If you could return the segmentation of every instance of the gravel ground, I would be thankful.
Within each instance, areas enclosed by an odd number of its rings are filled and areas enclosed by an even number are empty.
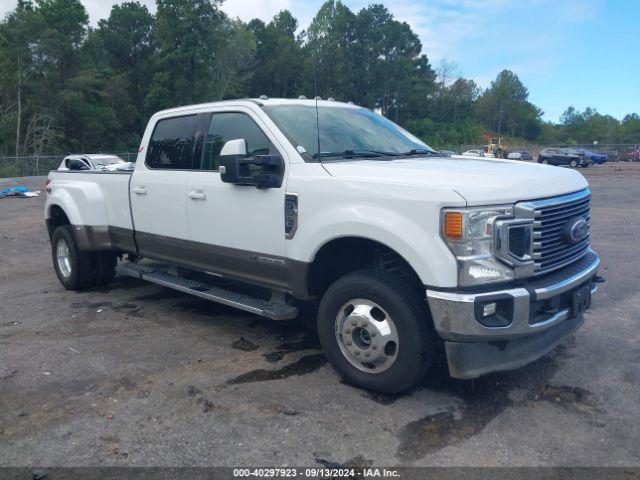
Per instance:
[[[592,242],[604,261],[600,273],[606,277],[583,326],[571,339],[548,356],[518,371],[491,375],[475,381],[453,381],[440,367],[420,387],[402,396],[374,395],[343,384],[324,359],[308,316],[297,322],[273,322],[133,279],[118,277],[109,288],[70,293],[59,285],[51,265],[50,247],[41,213],[45,198],[0,199],[0,466],[177,466],[320,465],[324,460],[353,466],[386,465],[528,466],[532,465],[627,466],[640,465],[640,336],[638,308],[640,304],[640,263],[637,258],[640,224],[635,207],[640,200],[640,164],[617,163],[594,166],[585,171],[593,189]],[[19,180],[34,188],[43,188],[44,178]]]

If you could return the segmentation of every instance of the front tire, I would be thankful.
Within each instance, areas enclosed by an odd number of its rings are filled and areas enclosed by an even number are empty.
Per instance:
[[[55,271],[61,284],[67,289],[72,290],[79,290],[93,285],[92,266],[92,258],[90,252],[82,251],[78,249],[71,227],[67,224],[56,228],[52,236],[51,242],[52,246],[52,257]]]
[[[386,272],[374,270],[363,270],[348,274],[336,281],[327,291],[321,301],[318,314],[318,334],[327,358],[334,368],[347,383],[372,391],[396,394],[411,388],[424,377],[434,360],[436,349],[436,334],[431,324],[425,301],[413,287],[407,282]]]
[[[576,168],[578,166],[578,162],[574,159],[575,160],[571,160],[569,165],[570,165],[571,168]]]

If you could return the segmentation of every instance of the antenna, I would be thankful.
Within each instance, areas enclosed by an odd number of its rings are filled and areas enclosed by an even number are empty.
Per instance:
[[[314,84],[314,95],[316,114],[316,120],[317,142],[317,154],[318,162],[322,162],[320,138],[319,121],[318,101],[320,97],[318,96],[317,77],[317,71],[316,66],[317,62],[317,58],[314,58],[313,64]],[[314,57],[316,57],[317,52],[314,48]]]
[[[318,160],[320,163],[322,159],[321,152],[320,139],[319,120],[318,101],[319,97],[317,95],[315,98],[316,119],[317,141],[317,146]]]

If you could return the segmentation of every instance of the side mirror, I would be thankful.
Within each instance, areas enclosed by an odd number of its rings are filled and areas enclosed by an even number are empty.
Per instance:
[[[220,168],[221,180],[226,183],[230,183],[238,185],[250,185],[259,188],[279,188],[282,184],[284,173],[284,161],[280,155],[263,155],[247,156],[247,149],[246,140],[242,139],[238,139],[228,141],[224,144],[220,154]]]
[[[85,170],[89,170],[90,168],[85,162],[79,159],[70,159],[67,164],[70,171],[71,170],[78,171]]]

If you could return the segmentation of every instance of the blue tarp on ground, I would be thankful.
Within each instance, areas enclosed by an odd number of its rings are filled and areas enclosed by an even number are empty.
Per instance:
[[[14,187],[5,188],[0,191],[0,198],[11,196],[18,196],[22,197],[27,196],[36,196],[38,195],[27,195],[29,192],[29,188],[22,186],[12,186]]]

